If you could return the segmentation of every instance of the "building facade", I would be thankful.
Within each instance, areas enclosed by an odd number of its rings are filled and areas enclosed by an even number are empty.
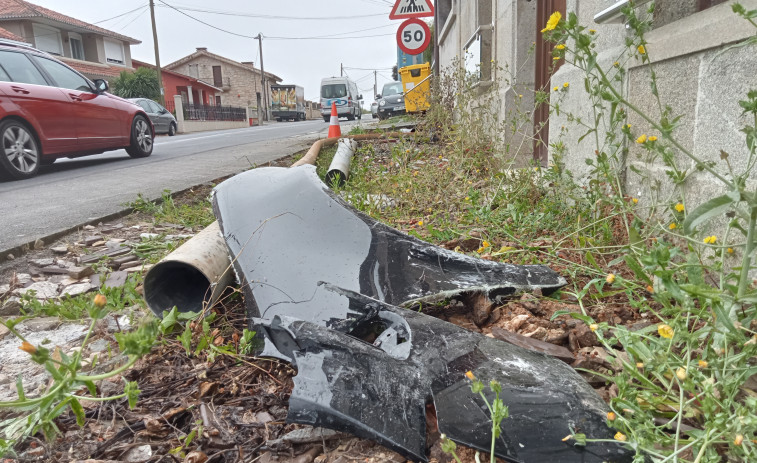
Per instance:
[[[248,107],[257,112],[259,98],[263,108],[267,108],[270,101],[270,85],[280,83],[282,79],[271,73],[265,72],[266,91],[260,91],[263,87],[260,70],[254,67],[252,62],[238,62],[210,52],[206,48],[201,47],[191,54],[165,66],[166,69],[186,75],[208,83],[224,92],[216,96],[216,104],[227,106]]]
[[[184,104],[213,105],[220,105],[223,90],[201,80],[166,69],[162,69],[161,75],[163,80],[164,98],[167,105],[172,105],[174,100],[174,96],[180,95]],[[133,66],[137,69],[143,67],[147,67],[151,69],[157,69],[154,65],[136,60],[132,60]]]
[[[0,0],[0,27],[21,40],[11,39],[27,43],[58,58],[91,79],[99,78],[110,79],[118,76],[124,70],[133,70],[130,46],[141,43],[137,40],[79,20],[33,4],[23,0]]]
[[[581,139],[585,131],[571,129],[577,117],[592,121],[590,98],[584,89],[584,72],[571,65],[552,59],[552,44],[543,41],[541,32],[552,12],[559,11],[565,19],[569,13],[576,13],[579,24],[594,30],[598,62],[607,70],[626,49],[626,40],[632,33],[619,9],[627,2],[612,0],[438,0],[437,5],[439,64],[441,70],[454,66],[477,67],[480,79],[476,89],[486,97],[476,102],[477,107],[497,114],[502,122],[517,113],[526,116],[515,130],[505,134],[506,154],[524,165],[529,162],[547,163],[555,143],[559,142],[564,151],[564,160],[570,170],[579,175],[587,173],[589,168],[584,161],[595,150],[592,137]],[[662,106],[669,105],[673,114],[684,115],[674,133],[686,148],[705,161],[719,162],[720,149],[730,153],[730,159],[746,159],[747,148],[740,130],[746,123],[738,103],[755,84],[757,57],[753,47],[732,46],[756,34],[753,26],[731,11],[732,0],[656,0],[652,19],[652,30],[646,33],[648,62],[633,58],[624,62],[627,72],[620,86],[626,97],[644,111],[657,112],[656,100],[650,82],[650,70],[654,68]],[[642,148],[627,142],[627,153],[621,163],[626,169],[625,182],[627,190],[635,195],[648,189],[634,172],[641,169],[656,178],[665,178],[665,166],[643,162],[638,155]],[[551,114],[548,105],[535,106],[534,98],[538,89],[552,99],[559,98],[560,112]],[[696,174],[689,180],[698,186],[693,192],[711,192],[716,183],[706,175]],[[627,120],[640,134],[650,129],[641,117],[629,112]],[[650,5],[649,1],[636,0],[637,12],[644,15]],[[740,0],[747,10],[757,9],[757,0]],[[567,85],[570,91],[553,92],[554,87]],[[485,90],[497,82],[494,94]]]

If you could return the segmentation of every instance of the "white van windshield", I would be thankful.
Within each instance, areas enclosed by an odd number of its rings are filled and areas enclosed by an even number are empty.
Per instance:
[[[388,83],[384,85],[382,92],[382,96],[387,96],[404,93],[403,92],[402,84],[399,82],[395,82],[391,83]]]
[[[345,84],[329,84],[321,86],[321,98],[341,98],[347,96],[347,89]]]

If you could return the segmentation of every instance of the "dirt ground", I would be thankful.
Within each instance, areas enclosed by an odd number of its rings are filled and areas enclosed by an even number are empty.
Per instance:
[[[216,462],[289,462],[294,463],[405,462],[401,456],[375,443],[335,432],[286,423],[287,405],[295,373],[289,365],[273,360],[244,357],[217,356],[210,361],[206,352],[188,356],[178,340],[164,339],[129,372],[98,384],[100,395],[121,393],[123,380],[137,381],[141,391],[136,408],[129,409],[125,400],[105,403],[85,402],[87,420],[83,428],[78,427],[72,413],[65,413],[57,420],[62,434],[53,443],[34,438],[18,444],[16,450],[20,458],[4,458],[2,462],[174,462],[193,463]],[[568,298],[556,299],[536,294],[522,294],[501,305],[491,304],[486,298],[470,295],[433,309],[427,313],[485,335],[502,338],[504,331],[523,335],[519,339],[535,349],[545,350],[576,367],[610,373],[614,366],[588,326],[564,315],[551,320],[557,310],[579,311],[578,305]],[[107,236],[129,242],[138,240],[142,233],[194,233],[200,230],[175,229],[169,224],[153,224],[147,214],[132,215],[69,235],[40,249],[0,264],[0,284],[7,283],[18,273],[34,273],[32,260],[61,257],[50,248],[68,246],[67,258],[75,262],[80,250],[74,245],[89,235],[115,230]],[[237,344],[246,325],[242,297],[230,297],[213,309],[219,315],[213,326],[216,345]],[[643,328],[649,324],[643,316],[621,303],[607,303],[586,308],[595,320]],[[454,461],[440,450],[439,435],[430,409],[427,443],[431,460],[440,463]],[[101,350],[118,351],[112,330],[99,329],[93,339]],[[595,376],[582,373],[606,401],[615,394],[612,386]],[[207,185],[178,197],[174,201],[192,201],[207,195],[211,187]],[[461,246],[467,251],[475,250],[481,243],[469,240],[444,243],[450,249]],[[461,460],[473,463],[473,451],[458,447]],[[290,165],[292,159],[283,159],[277,165]],[[0,420],[9,416],[8,412],[0,412]],[[195,336],[199,335],[200,327],[195,323]],[[548,343],[556,349],[552,351],[542,343]]]

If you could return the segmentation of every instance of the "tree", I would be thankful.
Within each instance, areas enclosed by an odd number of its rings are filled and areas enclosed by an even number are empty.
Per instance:
[[[156,101],[160,99],[160,87],[156,70],[145,67],[141,67],[134,72],[122,71],[119,76],[112,82],[111,87],[112,93],[123,98],[148,98]]]

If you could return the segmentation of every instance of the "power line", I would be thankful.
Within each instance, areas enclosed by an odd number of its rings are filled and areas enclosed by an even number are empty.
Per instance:
[[[385,16],[385,13],[379,13],[362,15],[348,16],[309,17],[284,16],[276,15],[269,15],[249,13],[234,11],[215,10],[183,6],[176,6],[175,8],[186,11],[198,12],[211,14],[233,16],[250,17],[254,18],[267,19],[296,20],[333,20],[363,18]]]
[[[149,8],[145,5],[143,5],[136,8],[120,14],[109,18],[91,23],[92,24],[97,24],[109,21],[129,14],[139,10],[141,9],[145,9]]]
[[[122,27],[118,30],[120,31],[123,31],[131,24],[144,15],[147,11],[147,9],[144,10],[136,16],[130,21]]]
[[[229,31],[213,25],[192,16],[167,3],[162,0],[157,0],[161,3],[187,17],[203,24],[214,29],[233,35],[245,38],[256,39],[258,36],[250,36]]]
[[[375,29],[374,27],[370,29],[367,29],[336,34],[329,36],[303,37],[281,37],[273,36],[271,37],[263,35],[264,38],[274,40],[325,40],[348,39],[353,39],[388,36],[393,34],[382,34],[358,36],[336,37],[333,35],[340,35],[353,33]],[[257,36],[250,36],[226,30],[199,19],[169,4],[162,0],[157,0],[161,3],[183,15],[214,29],[233,35],[245,38],[257,39]],[[380,26],[384,28],[388,26]]]

